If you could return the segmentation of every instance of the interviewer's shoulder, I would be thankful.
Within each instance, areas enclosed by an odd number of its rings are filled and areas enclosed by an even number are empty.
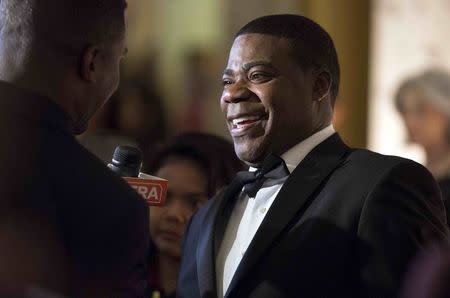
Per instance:
[[[63,193],[70,192],[70,197],[78,198],[80,200],[89,200],[91,205],[108,206],[121,206],[127,209],[141,208],[145,206],[145,200],[140,196],[120,177],[111,171],[102,161],[76,141],[72,136],[62,136],[58,141],[58,148],[48,148],[48,152],[44,158],[47,165],[43,166],[46,173],[50,176],[55,189]]]

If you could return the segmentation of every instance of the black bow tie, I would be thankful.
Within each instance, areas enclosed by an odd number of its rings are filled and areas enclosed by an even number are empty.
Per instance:
[[[261,167],[255,172],[244,171],[238,172],[236,177],[241,184],[244,189],[242,190],[250,197],[255,197],[257,193],[263,184],[265,180],[270,179],[280,179],[285,177],[289,175],[289,172],[283,159],[273,154],[271,154],[264,159]]]

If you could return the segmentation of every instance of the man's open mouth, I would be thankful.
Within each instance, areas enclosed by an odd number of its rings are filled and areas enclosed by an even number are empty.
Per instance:
[[[244,134],[251,129],[256,126],[260,124],[262,120],[267,119],[262,115],[247,115],[245,116],[239,116],[231,120],[232,127],[231,128],[231,134],[234,136],[239,136]]]

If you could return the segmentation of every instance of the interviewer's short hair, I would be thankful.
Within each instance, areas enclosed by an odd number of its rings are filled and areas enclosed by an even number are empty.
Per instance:
[[[249,33],[257,33],[270,35],[290,39],[292,48],[292,55],[302,68],[309,69],[313,67],[322,68],[329,72],[332,81],[331,92],[333,106],[338,93],[340,78],[340,69],[336,50],[333,42],[329,34],[319,25],[313,21],[303,16],[287,14],[274,15],[264,16],[251,21],[239,30],[235,36],[235,38],[241,35]]]
[[[0,33],[3,40],[9,37],[14,40],[21,40],[22,43],[29,43],[34,45],[38,43],[43,44],[50,42],[63,42],[77,48],[85,47],[90,44],[99,44],[111,41],[124,35],[125,25],[124,11],[126,7],[126,0],[0,0]]]

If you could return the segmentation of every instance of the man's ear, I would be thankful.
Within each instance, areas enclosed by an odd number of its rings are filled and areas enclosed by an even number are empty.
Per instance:
[[[80,67],[80,73],[81,79],[87,82],[95,83],[97,79],[99,63],[99,50],[98,46],[89,46],[83,51],[82,55]]]
[[[320,101],[330,94],[332,84],[332,80],[331,76],[329,72],[325,70],[321,70],[317,75],[313,86],[313,99],[316,101]]]

